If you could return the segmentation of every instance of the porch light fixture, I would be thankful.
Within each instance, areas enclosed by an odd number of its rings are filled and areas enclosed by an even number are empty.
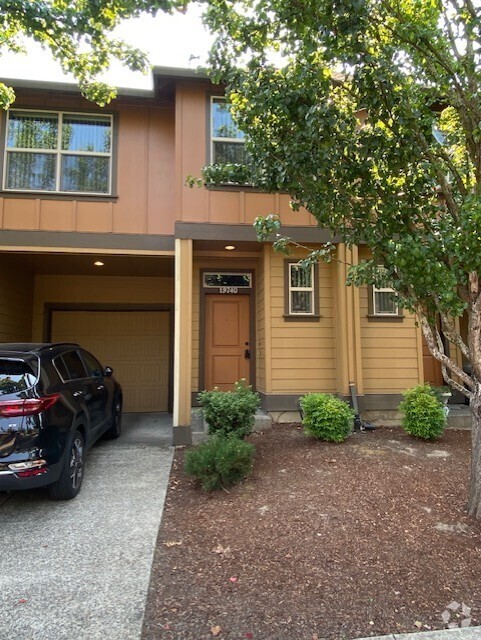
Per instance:
[[[225,247],[225,251],[226,250],[230,251],[235,250],[235,246],[233,245],[226,245]]]
[[[99,266],[97,267],[104,266],[104,262],[103,262],[99,260],[98,260],[94,262],[94,266]]]

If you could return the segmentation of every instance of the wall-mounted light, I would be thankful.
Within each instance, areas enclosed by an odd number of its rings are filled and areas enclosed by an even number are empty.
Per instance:
[[[235,246],[233,245],[227,245],[226,247],[225,245],[225,250],[226,250],[230,251],[235,250]]]
[[[104,262],[103,262],[99,260],[98,260],[94,262],[94,265],[100,267],[100,266],[104,266]]]

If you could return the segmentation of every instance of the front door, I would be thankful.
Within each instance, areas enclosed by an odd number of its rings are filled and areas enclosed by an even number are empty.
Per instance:
[[[250,384],[250,332],[249,295],[224,295],[210,294],[205,296],[205,388],[209,390],[215,387],[225,390],[231,390],[235,382],[243,378]]]

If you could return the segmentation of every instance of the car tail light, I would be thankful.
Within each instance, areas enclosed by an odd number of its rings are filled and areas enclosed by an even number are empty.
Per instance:
[[[8,467],[10,470],[15,472],[18,477],[28,477],[45,473],[48,471],[46,460],[42,459],[36,460],[9,464]]]
[[[39,398],[29,398],[21,400],[10,400],[0,401],[0,417],[12,417],[36,415],[51,407],[59,398],[61,394],[55,394]]]

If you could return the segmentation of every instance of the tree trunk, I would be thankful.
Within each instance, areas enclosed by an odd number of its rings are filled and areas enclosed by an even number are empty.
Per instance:
[[[481,384],[477,383],[470,402],[470,406],[472,414],[472,437],[471,472],[468,508],[469,515],[477,518],[481,518]]]

